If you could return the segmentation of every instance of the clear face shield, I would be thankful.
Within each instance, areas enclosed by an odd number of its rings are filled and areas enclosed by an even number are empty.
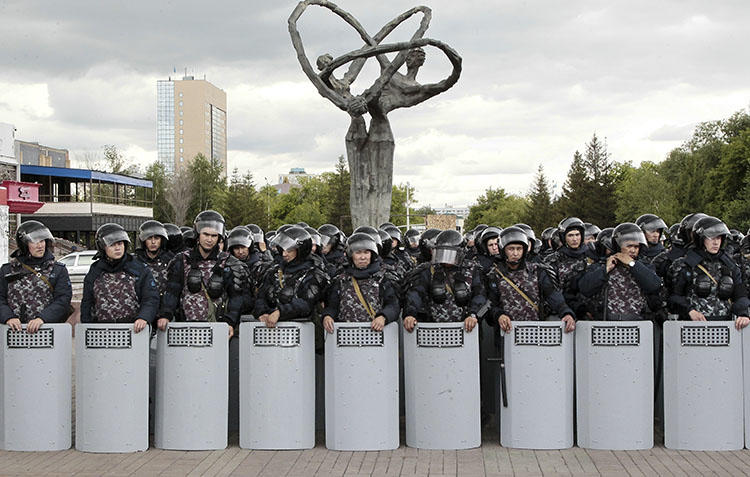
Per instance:
[[[433,248],[432,261],[433,264],[439,264],[456,265],[460,264],[462,259],[463,253],[453,248],[448,248],[438,247],[440,248]]]
[[[49,230],[45,228],[39,229],[24,234],[24,241],[28,244],[39,242],[46,240],[54,240],[53,236]]]
[[[407,239],[408,242],[411,247],[415,247],[419,245],[420,236],[418,235],[414,235],[416,236],[409,236]]]
[[[720,236],[729,236],[730,234],[729,230],[724,223],[718,223],[703,230],[702,235],[706,238],[714,238]]]
[[[638,244],[640,246],[646,246],[647,244],[645,237],[642,231],[638,230],[639,231],[635,231],[617,235],[616,240],[617,244],[622,251],[626,245],[634,244]]]
[[[129,245],[130,239],[126,231],[115,231],[105,235],[101,239],[107,248],[119,242],[124,242]]]
[[[277,247],[284,251],[295,249],[299,248],[297,241],[282,233],[275,236],[273,240],[273,246]]]
[[[139,238],[141,242],[145,242],[149,238],[153,236],[161,236],[165,241],[168,236],[166,229],[163,227],[149,227],[142,230],[139,234]]]
[[[195,229],[198,233],[205,232],[211,234],[224,235],[224,223],[217,221],[199,221],[195,223]]]
[[[647,223],[643,224],[642,229],[646,232],[662,231],[668,229],[665,223],[662,219],[658,218]]]
[[[361,239],[356,241],[352,243],[347,243],[347,255],[351,258],[355,252],[363,250],[368,250],[373,253],[377,253],[377,246],[374,240]]]

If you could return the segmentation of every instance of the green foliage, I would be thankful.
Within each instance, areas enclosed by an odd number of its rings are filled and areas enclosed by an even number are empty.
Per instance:
[[[525,198],[514,195],[509,195],[501,188],[496,189],[490,188],[485,191],[485,194],[479,197],[476,204],[470,207],[470,212],[464,226],[466,230],[472,229],[477,225],[481,223],[497,226],[506,227],[521,221],[528,207],[528,202]]]
[[[669,225],[680,220],[674,186],[664,176],[661,172],[659,166],[651,162],[645,161],[637,169],[628,164],[623,166],[623,178],[618,184],[616,195],[617,202],[616,213],[617,222],[634,222],[641,215],[645,213],[652,213],[658,215]]]
[[[543,165],[539,165],[534,183],[527,197],[527,204],[522,217],[521,222],[528,224],[532,229],[540,231],[547,227],[552,225],[557,222],[555,212],[552,205],[552,195],[548,180],[544,174]]]
[[[129,175],[137,174],[139,171],[138,165],[134,164],[126,165],[126,161],[115,145],[104,145],[103,149],[104,167],[106,171],[118,174]]]
[[[328,185],[324,199],[324,214],[326,218],[326,222],[336,225],[348,235],[352,232],[352,226],[350,214],[350,186],[351,180],[347,165],[343,155],[340,155],[334,172],[326,172],[322,174],[323,181]]]
[[[152,193],[153,205],[153,213],[154,219],[163,222],[171,222],[174,215],[173,209],[167,200],[166,195],[167,180],[165,170],[162,163],[156,161],[150,165],[146,171],[145,178],[151,181],[153,185]]]
[[[188,211],[187,218],[195,217],[199,212],[210,209],[216,210],[220,212],[221,206],[221,200],[227,186],[223,174],[223,167],[220,161],[216,159],[209,159],[201,153],[198,153],[190,164],[189,170],[192,177],[193,191],[193,196]]]
[[[226,222],[228,228],[232,228],[239,225],[246,225],[252,223],[261,224],[265,217],[262,198],[255,188],[253,181],[252,174],[248,172],[244,176],[240,176],[236,167],[232,174],[229,186],[218,192],[218,203]]]

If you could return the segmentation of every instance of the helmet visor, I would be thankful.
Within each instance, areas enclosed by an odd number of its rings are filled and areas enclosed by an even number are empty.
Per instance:
[[[235,236],[230,236],[227,240],[227,249],[228,249],[234,246],[242,246],[250,248],[252,245],[252,241],[249,235],[237,235]]]
[[[418,235],[408,236],[408,242],[410,246],[416,246],[419,244],[420,236]]]
[[[665,223],[662,219],[658,218],[653,220],[642,225],[642,229],[646,232],[653,232],[659,230],[664,230],[668,228]]]
[[[54,240],[54,239],[50,231],[46,227],[34,230],[24,234],[23,237],[27,244],[32,243],[40,242],[44,240]]]
[[[219,235],[223,235],[224,231],[224,223],[219,221],[209,220],[204,221],[199,221],[195,222],[195,229],[199,234],[207,228],[206,233],[214,233]]]
[[[708,227],[703,230],[702,235],[706,238],[712,238],[723,235],[729,235],[729,231],[727,227],[724,223],[720,222]]]
[[[444,248],[435,248],[433,252],[432,259],[432,263],[439,264],[459,265],[462,253],[457,250],[452,248]]]
[[[299,248],[297,241],[282,233],[277,235],[273,240],[273,245],[280,248],[285,251]]]
[[[130,243],[130,239],[126,231],[122,230],[118,230],[107,234],[101,237],[101,239],[104,243],[106,247],[111,246],[119,242],[123,242]]]
[[[355,252],[363,250],[368,250],[376,254],[377,254],[377,246],[374,240],[363,238],[350,242],[352,243],[347,243],[347,255],[351,257]]]
[[[628,243],[632,243],[634,242],[640,245],[647,245],[643,232],[639,230],[620,234],[617,235],[616,240],[620,248],[625,247]]]
[[[254,233],[253,235],[252,233],[253,241],[256,243],[263,242],[264,240],[263,234],[261,233]]]
[[[149,238],[153,236],[160,236],[167,240],[168,236],[166,229],[163,227],[156,226],[147,227],[140,231],[139,236],[140,241],[145,242]]]
[[[321,234],[320,238],[321,246],[324,247],[328,245],[331,242],[332,238],[333,237],[323,234]]]

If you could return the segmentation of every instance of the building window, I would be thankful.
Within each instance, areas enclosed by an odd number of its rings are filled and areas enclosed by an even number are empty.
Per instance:
[[[184,142],[183,138],[180,138],[179,141],[180,144],[183,144]]]
[[[180,149],[180,153],[183,153],[184,152],[182,146]]]
[[[184,160],[184,158],[182,157],[180,157],[180,162],[183,162]]]
[[[181,135],[185,134],[183,133],[183,129],[180,129],[179,132],[180,136]]]
[[[183,106],[183,102],[181,99],[179,102],[179,106],[181,107]]]
[[[181,91],[179,94],[179,97],[183,97],[183,93]]]
[[[183,112],[181,109],[179,112],[179,116],[183,116]]]
[[[184,125],[183,124],[183,120],[182,119],[180,120],[179,121],[180,126]]]

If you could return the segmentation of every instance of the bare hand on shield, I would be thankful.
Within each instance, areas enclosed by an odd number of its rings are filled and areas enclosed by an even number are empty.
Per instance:
[[[382,331],[385,325],[385,317],[381,315],[379,315],[372,320],[371,327],[374,331]]]
[[[512,327],[511,320],[511,319],[508,315],[502,314],[498,319],[498,323],[502,331],[506,332],[506,333],[510,331]]]
[[[159,318],[157,321],[157,328],[162,331],[166,331],[169,321],[167,318]]]
[[[688,314],[689,314],[690,319],[693,321],[707,321],[704,315],[700,312],[696,310],[690,310]]]
[[[20,319],[16,318],[10,318],[6,323],[6,325],[10,327],[10,329],[14,330],[15,331],[21,331],[22,328]]]
[[[738,316],[736,320],[735,321],[735,325],[738,331],[744,328],[749,324],[750,324],[750,317],[744,316]]]
[[[36,333],[39,329],[44,323],[44,321],[39,317],[36,318],[28,322],[27,327],[27,332],[31,334]]]
[[[566,324],[565,328],[565,332],[567,333],[572,331],[575,330],[575,326],[576,326],[574,318],[569,314],[564,315],[561,320],[562,321]]]
[[[417,323],[417,321],[415,317],[411,316],[408,316],[404,318],[403,322],[404,328],[406,331],[411,333],[414,329]]]
[[[232,325],[228,323],[228,339],[231,339],[234,335],[235,331],[233,326]]]
[[[471,316],[466,317],[464,321],[466,331],[471,332],[476,326],[478,322],[477,317],[473,315],[469,315]]]
[[[260,320],[266,323],[266,327],[271,328],[275,327],[280,317],[280,313],[279,310],[274,310],[272,313],[268,314],[261,315]]]
[[[332,334],[334,330],[334,322],[333,318],[329,315],[326,315],[323,320],[323,326],[324,328],[327,332]]]
[[[134,325],[134,333],[138,333],[144,329],[148,326],[148,323],[144,320],[139,318],[135,320]]]

